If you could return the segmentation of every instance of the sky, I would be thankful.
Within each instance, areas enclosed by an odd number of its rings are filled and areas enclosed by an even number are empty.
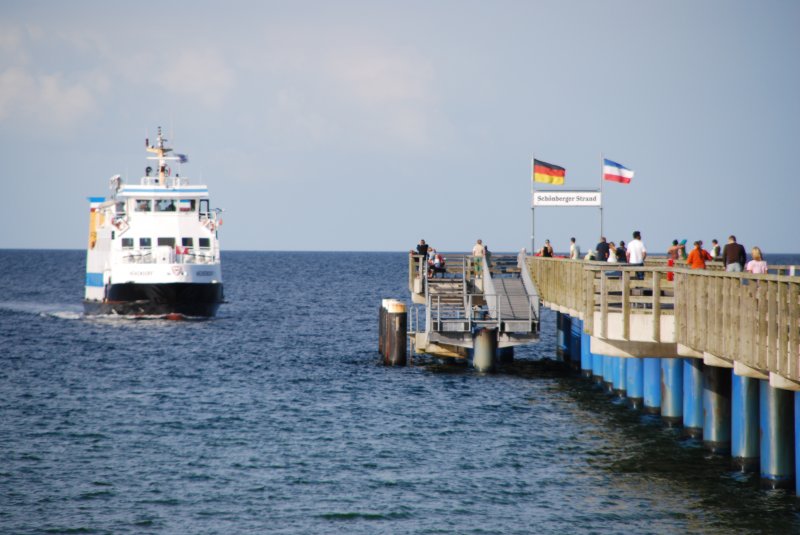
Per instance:
[[[4,0],[0,5],[0,185],[6,223],[0,235],[0,248],[85,249],[88,235],[88,197],[108,195],[108,179],[119,172],[127,184],[139,182],[147,163],[143,140],[161,125],[175,150],[190,155],[180,174],[209,187],[213,206],[224,209],[220,240],[224,250],[298,250],[407,251],[423,238],[441,251],[465,251],[480,237],[496,252],[531,248],[531,157],[566,167],[565,190],[599,188],[601,154],[636,171],[632,184],[604,184],[604,234],[611,240],[629,240],[632,230],[640,230],[650,253],[665,251],[672,239],[724,240],[732,233],[747,247],[758,245],[767,253],[800,253],[797,225],[800,186],[797,161],[800,135],[800,1],[487,1],[251,2],[165,1],[113,2]],[[537,208],[534,216],[537,247],[547,238],[562,252],[573,235],[586,251],[601,235],[597,208]]]

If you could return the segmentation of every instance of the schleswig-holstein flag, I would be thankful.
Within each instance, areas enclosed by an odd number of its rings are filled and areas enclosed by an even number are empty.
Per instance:
[[[625,184],[629,184],[634,175],[634,171],[625,167],[618,163],[604,158],[603,167],[603,178],[608,181],[612,181]]]

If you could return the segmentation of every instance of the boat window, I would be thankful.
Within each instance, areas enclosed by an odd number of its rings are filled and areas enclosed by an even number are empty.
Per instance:
[[[182,246],[187,247],[193,247],[193,238],[189,237],[189,238],[184,237],[181,241],[182,242]]]
[[[175,245],[175,238],[171,238],[159,237],[157,240],[157,245],[160,246],[169,246],[174,247]]]
[[[208,238],[199,238],[199,247],[202,249],[209,249],[210,247],[210,239]]]
[[[117,201],[115,207],[115,213],[118,215],[124,215],[126,212],[126,203],[123,201]]]
[[[172,212],[176,211],[175,201],[172,199],[159,199],[155,201],[155,212]]]
[[[201,214],[205,214],[207,215],[210,211],[209,200],[207,199],[204,199],[200,200],[200,210],[199,210]]]
[[[140,238],[139,240],[139,244],[140,248],[144,248],[148,249],[152,247],[151,238],[147,237],[149,238]]]
[[[133,238],[122,238],[122,248],[128,249],[133,248]]]
[[[147,212],[151,211],[151,200],[143,199],[136,199],[136,206],[135,211],[140,212]]]

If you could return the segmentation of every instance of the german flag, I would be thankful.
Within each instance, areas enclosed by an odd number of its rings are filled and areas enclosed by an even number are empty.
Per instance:
[[[565,168],[538,160],[534,160],[533,177],[533,181],[557,185],[564,185],[565,173],[566,173]]]

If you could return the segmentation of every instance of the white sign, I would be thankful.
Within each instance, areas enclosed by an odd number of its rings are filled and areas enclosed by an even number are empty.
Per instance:
[[[561,206],[586,207],[601,207],[601,192],[595,191],[533,191],[533,207],[543,207],[548,206],[552,207]]]

